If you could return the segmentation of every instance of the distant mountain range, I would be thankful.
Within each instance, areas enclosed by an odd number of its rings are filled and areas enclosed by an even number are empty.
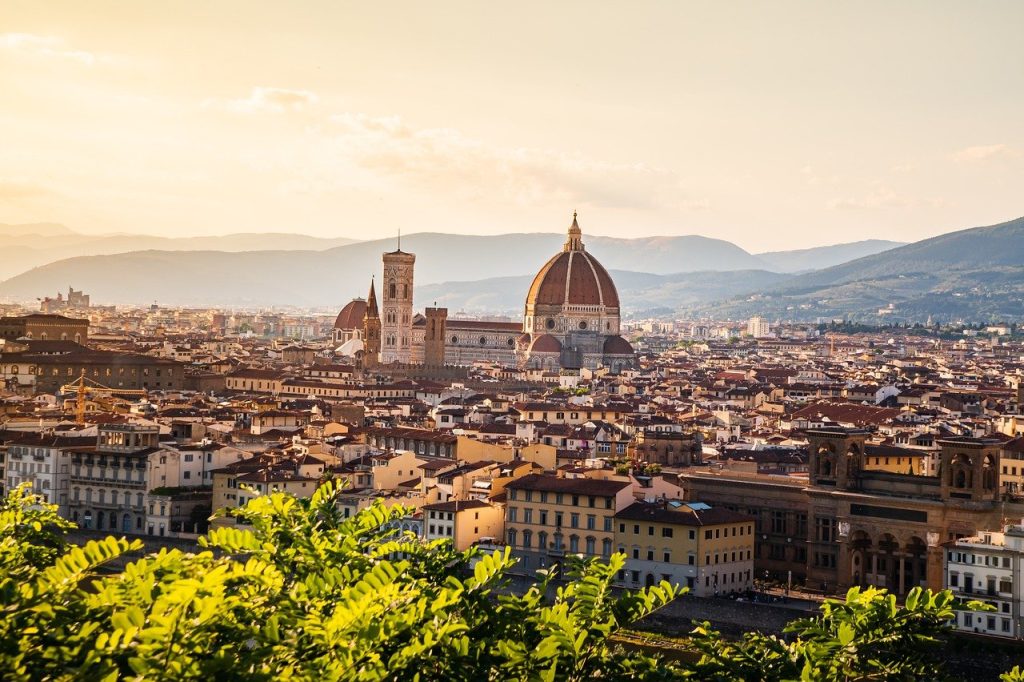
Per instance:
[[[809,319],[839,317],[867,321],[895,320],[904,321],[924,321],[929,316],[938,321],[1019,320],[1024,317],[1024,217],[997,225],[973,228],[945,234],[791,278],[777,285],[761,289],[752,288],[745,295],[691,307],[688,312],[736,318],[759,314],[784,319]]]
[[[208,237],[187,237],[173,238],[133,234],[88,235],[77,233],[62,225],[53,223],[13,224],[0,223],[0,241],[3,245],[5,258],[0,261],[0,281],[36,267],[74,256],[115,254],[146,250],[188,251],[205,250],[227,251],[306,250],[321,250],[352,243],[357,240],[345,238],[326,239],[302,235],[282,233],[240,233]]]
[[[760,270],[741,270],[721,272],[700,271],[665,275],[617,270],[609,270],[618,291],[622,308],[628,313],[638,314],[660,308],[672,310],[730,297],[748,291],[777,285],[788,280],[791,276]],[[416,287],[415,296],[424,305],[438,305],[448,307],[451,314],[465,313],[472,315],[494,312],[511,315],[521,315],[528,290],[534,275],[514,276],[463,282],[446,282]]]
[[[740,320],[759,313],[773,319],[815,320],[842,317],[859,321],[990,320],[1020,320],[1024,315],[1024,217],[998,225],[968,229],[909,244],[874,240],[809,249],[752,254],[727,241],[697,236],[653,237],[622,239],[585,235],[586,246],[615,275],[625,313],[681,314]],[[339,307],[353,297],[365,295],[371,276],[380,274],[380,255],[397,247],[394,239],[352,242],[286,234],[243,234],[198,238],[165,238],[134,235],[82,236],[60,225],[0,225],[6,257],[0,267],[20,272],[0,282],[0,300],[28,300],[56,293],[70,285],[91,294],[93,302],[180,305],[279,306],[283,305]],[[402,237],[402,249],[416,254],[417,307],[436,302],[455,312],[519,314],[532,275],[562,246],[563,234],[514,234],[483,236],[420,233]],[[60,254],[76,254],[55,261]]]
[[[0,282],[0,298],[22,300],[51,295],[69,285],[89,293],[95,303],[161,303],[173,305],[299,306],[340,305],[354,296],[364,295],[371,276],[380,272],[380,253],[397,248],[395,239],[366,241],[324,240],[302,235],[267,235],[241,234],[216,237],[176,239],[130,235],[99,237],[80,235],[55,225],[0,226],[0,235],[11,248],[29,250],[43,260],[63,249],[78,255],[31,267],[31,258],[20,256],[3,267],[27,270]],[[805,269],[819,257],[819,267],[832,264],[844,254],[886,249],[891,243],[880,241],[767,254],[768,261],[727,241],[692,235],[627,239],[585,235],[586,246],[611,270],[621,271],[624,306],[631,309],[690,306],[756,288],[781,284],[787,277],[769,271],[791,267]],[[402,248],[417,255],[416,275],[418,300],[444,300],[451,308],[476,311],[518,311],[531,276],[564,243],[564,235],[539,233],[484,236],[420,233],[402,237]],[[131,248],[157,241],[162,248]],[[328,248],[321,247],[336,241],[350,242]]]
[[[800,273],[829,267],[905,245],[904,241],[900,242],[874,239],[822,247],[785,251],[758,253],[757,257],[767,264],[768,269],[776,272],[793,273]]]

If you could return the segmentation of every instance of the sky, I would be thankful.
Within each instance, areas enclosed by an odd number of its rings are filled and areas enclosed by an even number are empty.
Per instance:
[[[913,241],[956,229],[997,223],[1024,215],[1024,3],[1017,0],[969,2],[731,2],[644,1],[476,2],[208,1],[146,2],[0,0],[0,223],[57,222],[86,233],[130,232],[178,236],[271,231],[363,239],[426,231],[484,234],[563,231],[577,209],[585,233],[624,237],[696,234],[727,239],[754,253],[876,238]]]

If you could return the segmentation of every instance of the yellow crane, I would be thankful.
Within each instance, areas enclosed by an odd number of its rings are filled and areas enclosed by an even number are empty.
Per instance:
[[[75,421],[79,424],[85,424],[86,401],[88,397],[110,396],[144,397],[148,394],[145,390],[112,388],[86,378],[84,370],[79,378],[73,382],[62,386],[60,392],[65,393],[75,393]]]

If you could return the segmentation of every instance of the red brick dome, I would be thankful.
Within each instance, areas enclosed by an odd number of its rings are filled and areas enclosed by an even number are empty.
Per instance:
[[[633,355],[635,351],[629,342],[620,336],[611,336],[605,339],[603,346],[603,352],[607,355]]]
[[[334,324],[334,329],[349,330],[362,328],[364,315],[365,315],[367,303],[364,299],[354,299],[347,304],[343,308],[339,313]]]
[[[562,344],[554,336],[547,334],[542,334],[534,339],[530,348],[530,353],[560,353],[562,349]]]
[[[536,305],[572,305],[603,306],[611,308],[619,308],[619,298],[611,277],[598,260],[584,250],[579,227],[575,215],[564,250],[553,257],[541,268],[532,283],[526,301],[527,306]]]

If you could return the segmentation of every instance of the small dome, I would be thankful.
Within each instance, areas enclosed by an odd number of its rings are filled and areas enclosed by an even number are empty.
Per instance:
[[[630,343],[620,336],[610,336],[604,341],[603,348],[604,355],[633,355],[636,353]]]
[[[530,348],[530,353],[560,353],[562,349],[562,344],[554,337],[548,334],[544,334],[535,338]]]
[[[338,315],[334,324],[334,329],[349,330],[362,328],[364,315],[365,315],[367,304],[365,300],[356,298],[345,305]]]

